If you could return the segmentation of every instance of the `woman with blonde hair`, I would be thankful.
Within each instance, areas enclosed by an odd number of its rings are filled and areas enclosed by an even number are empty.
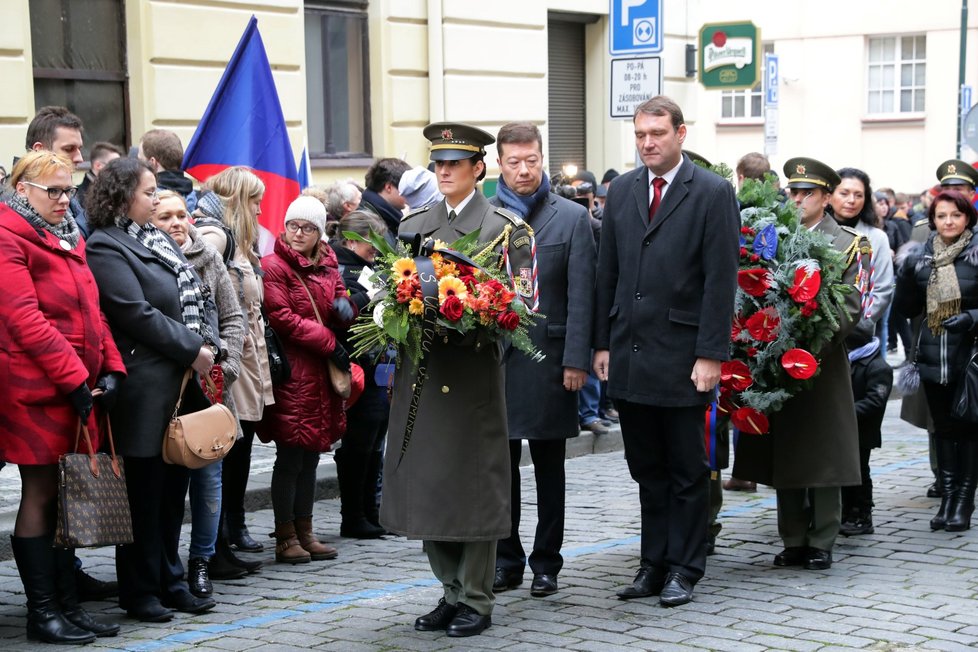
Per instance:
[[[256,425],[262,418],[265,407],[274,403],[267,351],[264,338],[265,324],[262,315],[263,287],[261,263],[256,248],[259,235],[258,217],[266,186],[249,168],[235,165],[210,178],[205,184],[193,216],[201,238],[213,246],[222,256],[227,266],[246,321],[246,330],[241,359],[240,374],[231,389],[243,435],[223,462],[222,523],[215,554],[210,565],[211,579],[228,579],[240,576],[241,568],[251,573],[261,567],[260,562],[241,560],[232,553],[231,546],[240,551],[259,552],[264,547],[252,538],[245,524],[244,499],[250,469],[251,453]]]
[[[112,407],[126,368],[100,310],[98,290],[86,262],[85,244],[68,206],[76,191],[72,178],[73,163],[60,155],[44,150],[29,153],[18,161],[0,198],[0,313],[0,368],[4,369],[4,416],[0,423],[0,460],[18,465],[22,488],[11,546],[27,599],[27,639],[56,643],[85,643],[118,633],[119,625],[96,622],[80,607],[75,579],[73,550],[53,547],[57,506],[59,457],[73,449],[80,420],[89,426],[98,447],[97,420],[91,417],[94,402],[105,410]]]

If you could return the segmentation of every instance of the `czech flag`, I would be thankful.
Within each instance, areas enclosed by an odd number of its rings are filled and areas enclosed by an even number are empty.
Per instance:
[[[276,235],[281,232],[286,208],[300,193],[295,161],[268,59],[257,25],[257,19],[252,16],[229,62],[186,151],[183,164],[186,172],[201,182],[231,166],[248,166],[264,181],[266,190],[261,206],[260,224]]]

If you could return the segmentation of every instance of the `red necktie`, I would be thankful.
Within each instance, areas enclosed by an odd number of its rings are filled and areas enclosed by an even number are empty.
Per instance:
[[[662,189],[666,184],[666,180],[661,177],[655,177],[652,182],[653,190],[653,198],[649,208],[649,221],[652,221],[661,201]]]

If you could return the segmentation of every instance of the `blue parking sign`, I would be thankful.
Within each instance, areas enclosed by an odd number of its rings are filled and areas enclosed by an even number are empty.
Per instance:
[[[774,54],[765,54],[764,80],[765,98],[765,105],[769,107],[777,107],[779,98],[779,63],[778,56]]]
[[[611,55],[623,55],[661,52],[663,48],[662,37],[662,0],[610,0],[609,28],[610,50]]]

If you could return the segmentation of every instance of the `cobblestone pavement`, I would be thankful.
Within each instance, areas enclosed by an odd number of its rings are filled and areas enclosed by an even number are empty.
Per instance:
[[[876,486],[876,534],[838,540],[833,569],[816,572],[772,567],[772,556],[779,550],[772,490],[764,488],[756,493],[726,493],[722,518],[724,527],[692,604],[672,609],[661,608],[654,599],[624,602],[616,599],[613,591],[632,580],[638,556],[638,495],[620,452],[585,456],[567,461],[567,523],[560,593],[543,600],[529,597],[529,573],[522,587],[499,595],[492,627],[479,637],[451,640],[442,633],[415,632],[413,618],[429,610],[440,596],[418,542],[397,538],[363,542],[338,538],[338,500],[320,501],[316,507],[316,529],[340,549],[340,559],[291,567],[270,563],[256,577],[217,584],[218,608],[202,616],[180,615],[168,624],[146,625],[127,620],[114,604],[90,603],[91,612],[123,625],[120,637],[99,640],[93,646],[139,651],[284,649],[307,648],[349,651],[475,649],[512,650],[824,650],[860,648],[875,650],[965,650],[978,646],[975,594],[978,589],[978,530],[953,534],[929,531],[928,521],[938,502],[923,495],[930,478],[924,433],[897,420],[900,401],[891,401],[884,427],[884,449],[874,452],[873,470]],[[24,597],[13,561],[0,563],[0,648],[39,649],[24,640]],[[81,551],[88,570],[98,577],[112,576],[112,550]],[[265,535],[273,527],[270,510],[249,515],[252,533]],[[524,501],[533,501],[532,469],[523,469]],[[524,536],[532,532],[533,518],[524,525]]]

